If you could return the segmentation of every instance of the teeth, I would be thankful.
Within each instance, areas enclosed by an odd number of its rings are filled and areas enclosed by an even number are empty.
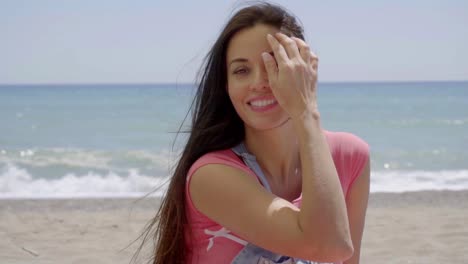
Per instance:
[[[251,101],[250,104],[257,107],[263,107],[269,105],[270,105],[276,102],[277,101],[273,99],[271,100],[263,100]]]

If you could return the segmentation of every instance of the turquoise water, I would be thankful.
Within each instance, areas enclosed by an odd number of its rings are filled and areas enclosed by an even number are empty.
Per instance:
[[[6,85],[0,86],[0,197],[109,196],[124,196],[139,195],[152,189],[167,177],[169,169],[184,141],[183,134],[174,142],[175,136],[188,110],[194,90],[192,85],[184,84],[134,85]],[[443,189],[468,189],[468,82],[415,83],[325,83],[319,85],[319,108],[323,117],[323,125],[325,129],[336,131],[347,131],[358,135],[370,144],[372,173],[371,192],[384,191],[396,192],[408,190]],[[188,119],[184,128],[190,123]]]

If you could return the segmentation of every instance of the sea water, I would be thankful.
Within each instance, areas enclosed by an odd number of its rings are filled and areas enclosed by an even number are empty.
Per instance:
[[[22,197],[26,198],[75,197],[132,197],[145,195],[162,185],[153,195],[164,194],[164,187],[186,139],[186,134],[176,132],[190,129],[190,114],[187,116],[196,87],[191,84],[139,84],[55,85],[0,85],[0,198]],[[396,192],[426,190],[453,190],[468,189],[468,82],[391,82],[387,83],[320,83],[318,89],[318,100],[324,129],[335,131],[345,131],[355,134],[369,143],[371,150],[371,192]]]

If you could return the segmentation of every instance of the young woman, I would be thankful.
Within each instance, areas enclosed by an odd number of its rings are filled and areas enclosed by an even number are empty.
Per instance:
[[[194,104],[191,132],[160,208],[153,222],[157,226],[155,235],[156,245],[153,262],[158,264],[189,263],[217,264],[222,263],[359,263],[360,245],[363,230],[369,190],[369,156],[367,143],[350,133],[325,131],[321,126],[321,117],[316,96],[318,59],[304,41],[303,30],[294,17],[279,6],[262,3],[241,9],[228,22],[206,58]]]

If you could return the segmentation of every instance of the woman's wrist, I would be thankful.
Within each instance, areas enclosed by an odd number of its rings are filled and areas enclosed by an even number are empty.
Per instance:
[[[306,110],[300,115],[290,119],[292,119],[293,126],[300,141],[302,139],[306,139],[313,135],[317,132],[321,132],[321,128],[320,115],[319,110],[315,108]]]

